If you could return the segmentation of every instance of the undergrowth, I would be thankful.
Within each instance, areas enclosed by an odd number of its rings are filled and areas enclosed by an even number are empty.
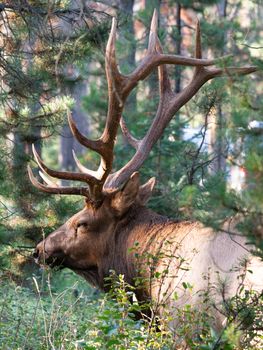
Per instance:
[[[230,312],[222,332],[217,334],[210,326],[208,322],[202,322],[208,316],[195,310],[188,304],[178,314],[178,325],[175,331],[170,328],[171,317],[168,313],[160,319],[157,315],[145,312],[151,305],[140,305],[135,297],[133,288],[127,285],[122,275],[110,277],[113,286],[110,292],[106,294],[102,294],[91,288],[83,281],[78,281],[68,270],[53,274],[49,271],[44,271],[40,277],[32,277],[27,287],[19,286],[13,281],[2,279],[0,290],[0,350],[50,350],[72,350],[81,349],[85,350],[108,349],[112,350],[133,349],[159,349],[166,350],[170,349],[213,350],[258,350],[262,349],[263,340],[261,335],[255,336],[262,326],[262,319],[263,301],[253,293],[245,293],[243,297],[238,295],[227,303],[227,307]],[[64,287],[67,278],[70,286]],[[203,328],[197,328],[201,323]],[[239,324],[239,329],[237,329],[237,320]],[[243,322],[239,321],[243,316]],[[139,314],[144,317],[138,318]]]

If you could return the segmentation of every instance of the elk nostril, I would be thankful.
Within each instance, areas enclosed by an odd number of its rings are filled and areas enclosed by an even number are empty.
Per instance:
[[[37,259],[39,255],[39,251],[40,250],[36,249],[33,254],[33,258]]]

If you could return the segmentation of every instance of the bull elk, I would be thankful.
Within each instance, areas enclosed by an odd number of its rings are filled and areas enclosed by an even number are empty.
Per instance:
[[[216,285],[219,280],[227,281],[227,296],[235,295],[238,284],[238,272],[235,268],[243,258],[247,258],[247,270],[253,270],[254,274],[247,274],[244,280],[245,286],[261,290],[263,283],[263,267],[260,261],[250,254],[244,237],[221,232],[217,233],[198,222],[176,222],[149,210],[145,205],[150,197],[156,180],[152,177],[147,183],[140,185],[138,171],[163,132],[169,122],[179,109],[189,101],[206,82],[216,77],[236,75],[244,75],[257,71],[255,66],[240,67],[222,67],[225,62],[224,57],[216,60],[202,58],[200,27],[197,22],[195,45],[195,57],[191,58],[163,53],[162,47],[157,35],[157,14],[155,10],[152,19],[147,53],[135,70],[127,76],[120,73],[115,55],[116,21],[114,17],[106,49],[106,72],[108,87],[108,111],[104,131],[98,140],[89,140],[78,129],[69,113],[68,120],[72,133],[81,144],[100,155],[101,161],[97,171],[90,170],[83,166],[74,153],[74,158],[79,172],[58,171],[47,168],[33,146],[34,157],[41,170],[40,174],[44,182],[38,182],[29,166],[28,170],[30,179],[34,186],[46,193],[85,196],[85,207],[37,245],[34,256],[38,263],[69,268],[81,275],[89,282],[103,290],[107,289],[104,281],[110,270],[115,270],[117,274],[123,274],[127,282],[132,285],[140,273],[144,278],[143,285],[137,291],[137,297],[140,301],[148,298],[167,305],[170,310],[180,307],[186,303],[198,305],[201,291],[207,287],[207,280],[203,277],[209,275],[210,284]],[[148,131],[142,139],[138,140],[131,135],[122,117],[125,101],[138,82],[149,76],[157,67],[158,73],[160,100],[156,114]],[[136,149],[133,158],[118,171],[112,173],[114,145],[119,125],[125,138]],[[166,67],[166,63],[194,67],[193,77],[188,85],[177,95],[172,90]],[[154,270],[164,277],[150,284],[152,269],[138,269],[138,256],[142,257],[149,253],[160,258],[154,260]],[[86,185],[73,187],[56,185],[49,177],[82,182]],[[183,282],[193,285],[191,293],[181,286]],[[177,292],[177,301],[172,297]],[[220,295],[213,295],[219,301]],[[214,66],[220,61],[221,67]],[[133,249],[136,245],[136,255]]]

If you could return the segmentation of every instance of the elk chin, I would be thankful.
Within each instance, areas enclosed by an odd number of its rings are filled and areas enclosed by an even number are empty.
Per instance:
[[[82,277],[89,283],[95,287],[100,289],[103,290],[103,280],[101,280],[98,270],[99,269],[95,266],[90,266],[86,268],[71,268],[75,273]]]

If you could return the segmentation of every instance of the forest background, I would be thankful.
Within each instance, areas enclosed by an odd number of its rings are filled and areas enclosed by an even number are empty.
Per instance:
[[[113,15],[118,18],[117,54],[122,72],[129,73],[142,58],[147,44],[150,22],[154,7],[159,13],[159,36],[166,52],[189,56],[193,53],[195,22],[200,19],[204,57],[217,57],[231,53],[229,63],[258,65],[258,72],[246,77],[228,77],[206,84],[196,96],[176,115],[141,170],[142,181],[154,176],[159,180],[149,206],[162,214],[179,219],[197,219],[217,229],[225,219],[238,214],[240,218],[239,228],[256,246],[258,255],[263,256],[263,110],[262,95],[263,7],[260,0],[246,0],[164,1],[160,0],[72,1],[34,1],[4,1],[0,3],[1,48],[0,141],[0,341],[0,349],[169,349],[171,338],[144,325],[128,317],[131,306],[125,296],[125,284],[120,275],[115,301],[93,290],[68,270],[53,272],[40,270],[31,257],[36,242],[51,232],[83,206],[83,200],[78,197],[49,196],[34,189],[29,181],[26,169],[28,162],[34,166],[31,147],[34,143],[45,162],[55,169],[75,170],[72,148],[84,165],[98,164],[96,155],[87,151],[72,138],[66,119],[69,108],[80,130],[91,138],[97,138],[104,124],[107,108],[107,89],[104,70],[104,53]],[[158,90],[157,77],[154,73],[149,79],[139,85],[127,102],[124,116],[133,135],[140,137],[145,134],[158,104]],[[232,326],[236,320],[229,319],[224,335],[216,335],[207,330],[203,338],[194,340],[188,326],[184,325],[181,331],[191,349],[234,349],[238,347],[239,332]],[[174,91],[179,92],[189,80],[191,68],[168,66]],[[130,158],[133,151],[120,134],[117,141],[114,168],[118,168]],[[257,303],[253,311],[255,316],[250,323],[243,348],[252,349],[253,326],[262,327]],[[194,311],[190,310],[188,323],[194,324]]]

